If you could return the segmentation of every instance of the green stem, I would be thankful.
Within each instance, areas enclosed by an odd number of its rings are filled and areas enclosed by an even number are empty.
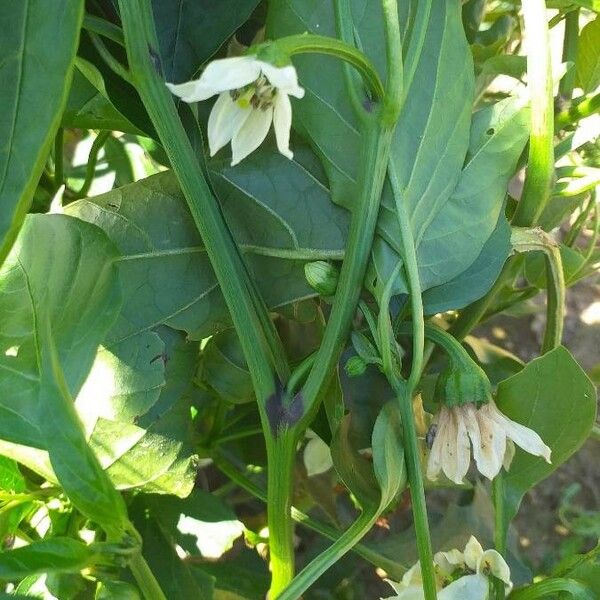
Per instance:
[[[570,108],[559,113],[556,117],[555,121],[557,129],[562,129],[575,123],[580,120],[590,116],[600,111],[600,93],[597,93],[593,95],[592,94],[577,99]]]
[[[315,358],[314,364],[302,389],[302,394],[305,405],[305,413],[298,427],[301,431],[310,423],[318,407],[319,394],[329,379],[343,350],[360,295],[372,244],[379,210],[379,203],[388,161],[392,135],[392,129],[369,120],[365,125],[363,147],[358,187],[359,191],[350,226],[345,256],[333,305],[320,347]]]
[[[59,127],[56,134],[54,144],[54,160],[55,164],[54,173],[54,185],[56,191],[64,184],[64,128]]]
[[[572,63],[571,67],[560,82],[559,91],[562,97],[567,99],[571,99],[576,79],[576,70],[575,65],[577,57],[579,33],[579,8],[575,8],[565,16],[565,29],[563,45],[562,60],[563,63]]]
[[[349,45],[354,45],[354,28],[349,0],[334,0],[334,4],[337,34],[343,42]],[[365,118],[365,112],[363,104],[364,89],[357,78],[355,72],[351,69],[349,64],[344,64],[344,73],[346,88],[356,116],[362,120]]]
[[[506,536],[505,515],[504,492],[504,484],[502,471],[493,479],[492,487],[494,510],[494,542],[496,551],[504,556],[506,552]],[[505,587],[503,582],[499,580],[494,580],[494,586],[495,600],[504,600],[505,596]]]
[[[230,479],[237,485],[265,503],[267,502],[267,494],[241,473],[225,458],[218,456],[213,458],[217,467]],[[351,550],[375,566],[383,569],[392,577],[399,581],[405,571],[396,562],[358,542]],[[335,542],[343,534],[339,530],[313,518],[292,506],[291,513],[293,520],[302,526],[315,532]]]
[[[376,521],[379,515],[379,511],[376,507],[373,511],[364,511],[357,519],[335,542],[313,560],[299,573],[280,595],[272,597],[278,600],[296,600],[330,567],[343,557],[361,539],[366,535]]]
[[[296,445],[296,439],[292,432],[288,430],[273,439],[267,439],[268,476],[267,513],[269,536],[269,547],[271,579],[269,598],[273,599],[278,598],[280,594],[294,577],[294,566],[295,562],[293,540],[293,522],[291,516],[294,474],[294,464]]]
[[[528,0],[523,3],[523,15],[528,47],[527,64],[528,84],[531,106],[531,128],[528,158],[528,166],[522,195],[513,218],[513,225],[532,226],[536,224],[549,198],[552,186],[554,162],[553,136],[554,130],[554,105],[552,91],[552,80],[549,37],[545,0]]]
[[[143,557],[141,553],[136,553],[129,562],[129,567],[135,579],[137,584],[146,600],[167,600],[167,599],[154,575]]]
[[[98,17],[89,14],[85,14],[82,27],[88,31],[99,35],[115,42],[122,46],[125,46],[125,42],[122,29],[110,22]]]
[[[151,7],[149,0],[120,0],[119,4],[124,29],[129,63],[134,82],[177,176],[193,218],[202,238],[241,343],[256,393],[264,427],[268,427],[264,406],[267,398],[275,392],[275,374],[283,381],[287,380],[288,368],[283,348],[263,302],[256,291],[218,205],[200,169],[194,152],[188,140],[169,92],[154,67],[150,51],[158,48]]]
[[[396,207],[397,216],[400,232],[401,254],[408,283],[412,311],[413,341],[413,349],[411,369],[406,387],[402,389],[397,383],[394,372],[387,375],[391,383],[397,393],[402,421],[404,446],[406,455],[406,463],[410,489],[415,530],[422,575],[425,600],[435,600],[437,596],[432,551],[418,441],[412,405],[412,398],[421,375],[424,358],[425,330],[422,294],[415,246],[408,208],[403,201],[401,188],[394,168],[391,164],[388,170]]]
[[[87,162],[85,179],[80,189],[76,194],[76,198],[84,198],[88,193],[94,180],[96,167],[100,151],[110,136],[112,132],[107,130],[105,130],[98,133],[91,146]]]
[[[281,51],[290,56],[306,53],[315,53],[333,56],[346,62],[356,68],[373,94],[376,100],[381,100],[384,96],[384,89],[378,74],[375,68],[366,56],[354,47],[338,39],[314,34],[303,34],[293,35],[278,39],[274,42]]]
[[[131,73],[114,57],[105,45],[99,35],[90,31],[89,34],[91,40],[96,50],[107,65],[115,74],[132,85],[134,84]]]

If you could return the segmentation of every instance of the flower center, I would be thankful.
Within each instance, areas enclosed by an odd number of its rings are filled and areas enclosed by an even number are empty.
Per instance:
[[[273,105],[273,101],[278,89],[271,85],[263,74],[256,81],[248,85],[243,88],[229,91],[231,98],[242,108],[249,108],[250,106],[255,109],[259,109],[265,111]]]

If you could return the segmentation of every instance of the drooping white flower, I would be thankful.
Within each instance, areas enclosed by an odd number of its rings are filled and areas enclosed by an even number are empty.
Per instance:
[[[434,555],[435,581],[438,600],[490,600],[490,575],[499,579],[504,582],[507,594],[512,588],[509,567],[499,553],[494,550],[484,550],[475,537],[471,536],[463,552],[453,549],[447,552],[439,552]],[[404,575],[401,582],[397,583],[390,580],[386,580],[393,588],[397,594],[384,600],[425,600],[420,563],[416,563]]]
[[[513,442],[527,452],[535,456],[541,456],[550,464],[551,451],[536,432],[506,417],[491,399],[478,408],[472,403],[449,407],[443,405],[436,418],[437,430],[428,460],[427,477],[434,481],[442,470],[449,479],[458,484],[462,483],[469,467],[472,446],[474,458],[478,471],[491,480],[498,474],[503,465],[507,468],[514,451]]]
[[[289,142],[292,119],[292,110],[289,95],[299,98],[304,97],[304,89],[298,85],[296,69],[291,65],[277,67],[252,55],[243,56],[215,60],[208,65],[199,79],[179,84],[166,83],[172,93],[189,103],[204,100],[218,94],[218,98],[210,114],[208,124],[208,139],[211,156],[230,142],[232,147],[232,166],[237,164],[257,148],[264,140],[273,123],[279,153],[291,159],[293,155],[289,148]]]

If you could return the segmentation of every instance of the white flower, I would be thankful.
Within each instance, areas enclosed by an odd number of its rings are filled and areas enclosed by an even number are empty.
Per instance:
[[[434,481],[442,470],[450,480],[458,484],[462,483],[470,464],[471,445],[477,468],[485,477],[491,480],[497,475],[503,465],[508,468],[514,452],[513,442],[526,451],[535,456],[541,456],[550,464],[551,451],[536,432],[507,418],[491,400],[477,409],[473,403],[452,407],[442,406],[437,418],[437,431],[428,460],[427,477]]]
[[[447,552],[439,552],[435,554],[434,559],[436,578],[436,587],[438,600],[488,600],[490,596],[490,588],[488,575],[492,575],[504,582],[507,594],[512,588],[509,567],[499,553],[494,550],[484,550],[475,537],[471,536],[465,548],[464,552],[454,549]],[[386,579],[394,589],[397,595],[384,600],[425,600],[420,563],[416,563],[404,575],[400,584]],[[456,571],[464,575],[451,580]]]
[[[292,111],[289,95],[299,98],[304,97],[304,89],[298,85],[296,70],[292,65],[277,67],[250,55],[215,60],[208,65],[199,79],[180,84],[166,84],[172,93],[189,103],[204,100],[214,95],[219,96],[210,114],[208,124],[208,139],[211,156],[230,142],[232,147],[232,166],[237,164],[257,148],[264,140],[273,122],[279,152],[291,159],[293,155],[289,148],[289,141],[292,118]]]

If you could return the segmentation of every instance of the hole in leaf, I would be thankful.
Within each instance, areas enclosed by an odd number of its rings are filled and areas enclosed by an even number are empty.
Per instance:
[[[493,135],[495,133],[495,129],[493,128],[489,128],[486,132],[487,135]]]

